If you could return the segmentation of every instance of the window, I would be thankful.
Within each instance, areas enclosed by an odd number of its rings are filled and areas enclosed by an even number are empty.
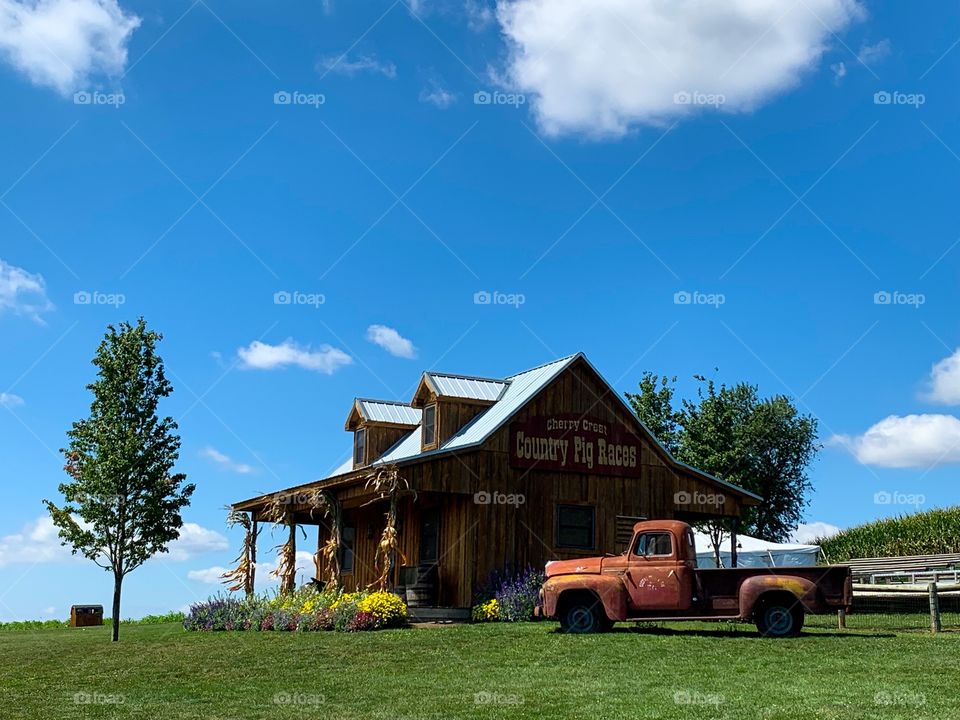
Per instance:
[[[646,533],[639,536],[635,550],[635,554],[639,556],[672,556],[673,552],[672,545],[672,538],[670,533]]]
[[[565,548],[591,550],[595,548],[595,508],[591,506],[567,505],[557,505],[557,514],[556,543],[557,548]]]
[[[429,446],[434,445],[436,441],[436,404],[426,405],[423,411],[423,446]]]
[[[355,431],[354,444],[354,467],[364,465],[365,459],[365,429],[362,428]]]
[[[344,527],[341,534],[340,567],[342,573],[348,573],[353,571],[355,532],[355,527]]]
[[[421,513],[419,564],[426,564],[436,563],[439,555],[438,549],[439,543],[439,529],[440,513],[439,508],[423,509]]]

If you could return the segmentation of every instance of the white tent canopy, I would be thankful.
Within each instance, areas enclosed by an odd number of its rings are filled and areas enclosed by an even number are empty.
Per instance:
[[[741,567],[799,567],[816,565],[821,549],[818,545],[775,543],[744,535],[737,535],[738,546],[737,557],[737,565]],[[709,535],[702,533],[694,533],[697,552],[697,564],[699,568],[715,568],[716,564],[713,544]],[[721,566],[728,568],[732,566],[730,542],[730,535],[724,535],[720,545]]]

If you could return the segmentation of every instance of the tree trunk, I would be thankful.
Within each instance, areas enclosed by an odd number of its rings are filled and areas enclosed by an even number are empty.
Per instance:
[[[115,575],[114,590],[112,612],[112,641],[116,643],[119,639],[120,611],[122,578],[122,575]]]

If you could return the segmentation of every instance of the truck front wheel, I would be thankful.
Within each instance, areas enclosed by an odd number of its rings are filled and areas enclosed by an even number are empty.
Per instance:
[[[609,630],[613,623],[606,618],[603,608],[596,599],[576,599],[566,604],[560,616],[561,631],[565,633],[580,634],[603,632]]]
[[[778,598],[763,603],[756,613],[756,625],[759,632],[764,636],[777,638],[798,636],[804,624],[804,612],[802,606],[795,600],[786,601]]]

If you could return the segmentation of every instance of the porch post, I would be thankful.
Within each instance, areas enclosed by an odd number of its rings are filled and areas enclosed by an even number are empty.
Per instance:
[[[253,511],[251,514],[251,540],[249,550],[249,589],[250,595],[255,594],[256,562],[257,556],[257,540],[259,532],[257,514]]]
[[[739,516],[733,519],[731,531],[731,567],[735,568],[738,566],[737,543],[738,545]]]

